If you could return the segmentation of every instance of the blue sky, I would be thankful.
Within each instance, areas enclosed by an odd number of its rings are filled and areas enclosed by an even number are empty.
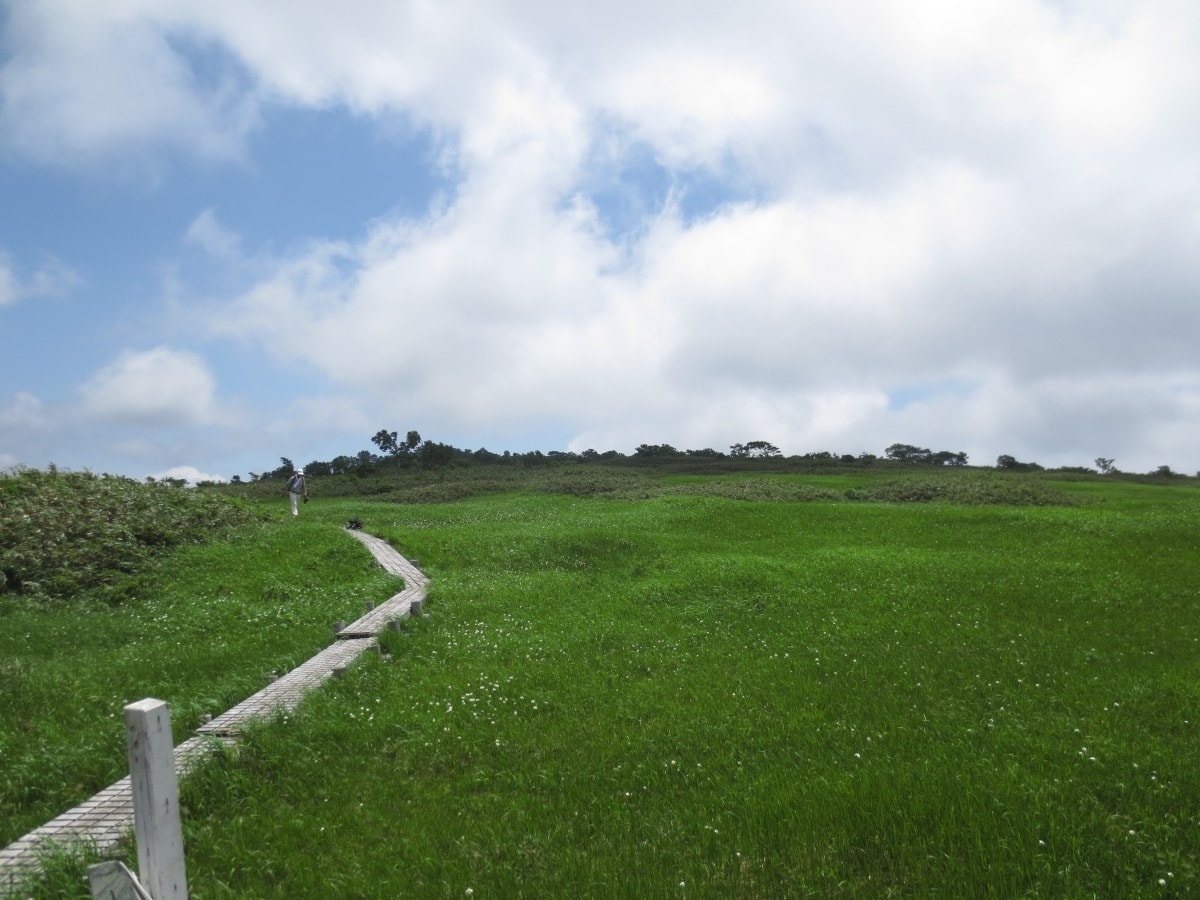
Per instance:
[[[1200,51],[1200,11],[1176,0],[1094,3],[1023,0],[739,4],[471,2],[185,2],[181,0],[0,0],[0,467],[50,464],[124,474],[223,478],[363,450],[381,427],[471,448],[630,451],[641,442],[700,448],[767,439],[787,452],[879,453],[894,441],[962,452],[985,465],[1002,453],[1048,465],[1089,465],[1100,455],[1131,471],[1200,469],[1200,262]]]

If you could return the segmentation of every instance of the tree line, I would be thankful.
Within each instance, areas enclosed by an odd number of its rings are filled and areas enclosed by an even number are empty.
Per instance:
[[[409,430],[402,439],[396,430],[380,429],[370,440],[376,449],[309,462],[301,466],[308,476],[369,475],[378,472],[409,468],[436,470],[444,467],[473,465],[534,467],[566,463],[597,463],[634,466],[683,464],[696,468],[711,462],[714,467],[734,467],[751,460],[756,464],[797,466],[819,470],[837,467],[864,468],[877,464],[936,468],[968,466],[968,453],[961,451],[935,450],[911,444],[893,443],[879,455],[868,452],[841,454],[825,450],[785,457],[777,446],[763,439],[731,444],[726,452],[711,448],[679,449],[669,444],[639,444],[630,455],[614,450],[494,452],[484,448],[473,450],[424,439],[417,430]],[[1051,470],[1060,473],[1122,475],[1112,458],[1096,457],[1094,467],[1061,467]],[[249,472],[249,481],[288,479],[298,468],[291,459],[282,456],[278,467],[261,473]],[[1021,461],[1009,454],[1000,454],[994,468],[1011,472],[1045,472],[1039,463]],[[1148,475],[1165,478],[1182,476],[1164,464]],[[236,484],[244,479],[236,475],[232,479]]]
[[[470,450],[423,438],[417,430],[409,430],[402,439],[398,431],[381,429],[370,440],[376,449],[302,464],[306,475],[319,477],[352,474],[364,476],[383,470],[414,467],[434,469],[455,465],[509,465],[527,467],[551,465],[557,463],[601,463],[623,465],[642,465],[692,461],[696,463],[727,461],[733,463],[750,460],[793,462],[819,467],[838,466],[866,467],[882,458],[872,453],[840,454],[830,451],[816,451],[785,457],[777,446],[763,439],[731,444],[726,452],[712,448],[679,449],[669,444],[640,444],[630,455],[614,450],[494,452],[484,448]],[[967,454],[963,452],[935,451],[906,444],[894,444],[884,450],[882,460],[916,465],[939,466],[967,466]],[[249,481],[286,479],[296,471],[297,465],[288,457],[281,457],[279,467],[259,473],[249,472]],[[233,482],[242,482],[241,476],[233,476]]]

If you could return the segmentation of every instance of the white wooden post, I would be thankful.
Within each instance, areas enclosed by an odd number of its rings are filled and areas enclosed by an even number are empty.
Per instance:
[[[108,860],[89,867],[87,871],[92,900],[154,900],[141,885],[136,876],[118,860]]]
[[[147,698],[124,707],[132,790],[140,882],[154,900],[187,900],[187,889],[177,779],[174,767],[173,744],[168,704],[161,700]]]

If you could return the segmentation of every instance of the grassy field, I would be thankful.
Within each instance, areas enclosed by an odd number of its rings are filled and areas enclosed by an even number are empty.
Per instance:
[[[428,504],[390,504],[363,498],[314,500],[287,543],[309,561],[354,560],[341,582],[351,608],[380,587],[337,527],[354,515],[420,563],[434,581],[427,616],[386,637],[393,659],[369,658],[313,696],[289,719],[257,728],[237,752],[217,758],[183,786],[189,877],[193,897],[474,896],[782,897],[799,896],[1190,896],[1200,893],[1200,577],[1200,496],[1196,490],[1099,481],[1045,486],[1086,503],[1058,505],[844,502],[847,490],[892,497],[870,478],[833,485],[838,501],[737,500],[736,481],[692,479],[645,500],[520,492]],[[158,613],[167,621],[207,617],[218,594],[209,587]],[[316,641],[336,605],[333,601],[294,650],[248,669],[282,666]],[[80,889],[80,868],[57,868],[39,890],[49,897]],[[266,552],[254,570],[269,583],[296,564]],[[99,695],[118,735],[121,689]],[[288,586],[296,606],[309,596],[302,577]],[[197,696],[184,689],[176,702],[198,714]],[[783,477],[777,491],[790,498],[798,485]],[[282,638],[301,624],[264,628]],[[226,586],[250,576],[231,570]]]

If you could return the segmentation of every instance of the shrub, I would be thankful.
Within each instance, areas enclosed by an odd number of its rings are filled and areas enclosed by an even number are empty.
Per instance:
[[[111,603],[119,602],[135,585],[137,577],[156,555],[178,544],[206,539],[222,529],[250,521],[255,517],[236,501],[212,493],[164,484],[142,484],[127,478],[81,472],[62,472],[53,467],[46,471],[22,468],[0,476],[0,594],[18,594],[36,600],[68,598],[86,590]]]

